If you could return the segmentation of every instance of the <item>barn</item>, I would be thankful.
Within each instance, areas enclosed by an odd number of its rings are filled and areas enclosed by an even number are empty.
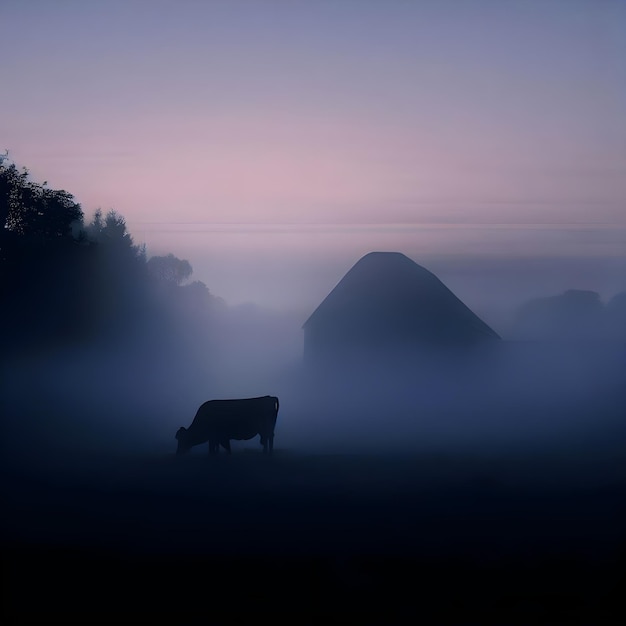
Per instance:
[[[363,257],[353,266],[304,323],[304,358],[306,363],[316,363],[346,357],[364,358],[385,353],[417,354],[434,349],[456,349],[500,340],[499,336],[432,273],[400,252],[371,252]]]

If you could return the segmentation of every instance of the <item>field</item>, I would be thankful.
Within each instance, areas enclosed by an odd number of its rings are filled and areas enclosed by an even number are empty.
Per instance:
[[[205,447],[183,458],[170,454],[128,456],[105,454],[58,459],[43,471],[7,467],[4,484],[3,544],[4,560],[3,609],[10,623],[148,623],[157,619],[174,624],[248,622],[267,618],[292,623],[578,623],[619,624],[624,609],[619,574],[626,564],[626,471],[620,445],[584,446],[563,451],[548,449],[477,454],[444,452],[326,454],[282,447],[278,443],[273,457],[265,457],[252,442],[238,443],[231,456],[207,457]]]

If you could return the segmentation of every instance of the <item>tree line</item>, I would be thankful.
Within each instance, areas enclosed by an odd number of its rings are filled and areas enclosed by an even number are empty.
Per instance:
[[[0,331],[5,358],[26,351],[37,352],[62,346],[81,345],[124,350],[148,350],[153,359],[171,359],[178,353],[181,360],[187,347],[198,354],[208,340],[208,316],[220,303],[200,281],[188,283],[193,270],[188,261],[180,259],[172,254],[148,258],[145,247],[135,243],[123,216],[113,209],[105,213],[99,208],[90,220],[86,220],[81,206],[71,193],[32,180],[28,168],[18,168],[6,152],[0,158]]]

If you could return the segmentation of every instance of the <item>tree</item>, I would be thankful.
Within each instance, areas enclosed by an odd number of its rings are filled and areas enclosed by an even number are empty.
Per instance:
[[[0,222],[2,230],[21,236],[37,236],[45,240],[72,236],[72,228],[74,224],[82,224],[83,214],[80,204],[76,203],[73,196],[64,190],[55,190],[47,188],[47,183],[39,184],[29,180],[29,171],[24,167],[20,173],[14,163],[8,161],[8,153],[0,156]]]
[[[15,191],[19,185],[21,176],[16,167],[13,163],[7,163],[8,159],[8,150],[4,155],[0,155],[0,234],[4,234],[4,232],[7,228],[8,217],[13,200],[13,196]],[[25,177],[27,174],[23,172]]]
[[[147,263],[150,273],[162,284],[173,286],[179,286],[190,277],[193,272],[191,265],[187,260],[182,260],[171,254],[164,256],[155,256],[150,258]]]
[[[118,254],[122,254],[126,253],[133,257],[142,258],[145,254],[144,247],[135,245],[132,237],[128,231],[124,217],[114,210],[109,210],[104,218],[101,209],[97,209],[91,222],[86,226],[85,231],[88,239],[91,241],[113,250]]]

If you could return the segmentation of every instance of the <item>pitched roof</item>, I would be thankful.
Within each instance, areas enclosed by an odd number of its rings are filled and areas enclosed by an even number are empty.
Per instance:
[[[445,286],[435,275],[399,252],[371,252],[360,259],[347,273],[311,315],[303,326],[304,330],[313,328],[361,330],[369,334],[385,332],[391,329],[395,335],[434,342],[452,343],[485,339],[499,339],[498,335]]]

